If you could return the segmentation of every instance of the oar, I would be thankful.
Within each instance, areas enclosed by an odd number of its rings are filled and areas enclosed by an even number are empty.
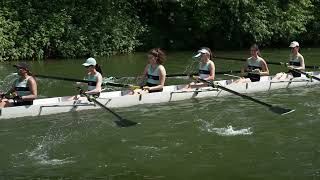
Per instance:
[[[85,96],[86,98],[87,96],[88,101],[92,101],[97,104],[101,107],[105,109],[111,113],[116,117],[117,117],[118,120],[116,121],[114,121],[118,126],[123,127],[127,127],[132,126],[137,124],[137,123],[123,118],[118,114],[110,109],[94,98],[89,95],[85,93],[84,92],[80,87],[78,87],[80,94]]]
[[[198,75],[198,73],[196,72],[194,72],[190,74],[185,73],[171,74],[166,75],[166,77],[170,77],[183,76],[189,76]],[[239,73],[242,71],[238,70],[229,70],[227,71],[219,71],[214,73],[217,74],[222,74],[235,73]]]
[[[34,76],[38,77],[52,79],[67,81],[78,82],[88,83],[89,82],[88,80],[78,79],[69,78],[61,77],[52,76],[42,75],[38,75],[40,74]],[[140,86],[130,85],[132,84],[126,84],[110,82],[103,82],[102,85],[108,85],[118,87],[130,88],[135,89],[140,88]]]
[[[309,74],[300,70],[292,68],[288,68],[291,70],[298,73],[306,75],[306,77],[312,79],[317,79],[315,80],[320,81],[320,78],[317,77]]]
[[[230,74],[223,74],[223,75],[231,77],[239,78],[243,78],[242,77]]]
[[[239,61],[243,61],[243,62],[247,61],[247,59],[239,58],[228,57],[214,56],[214,58],[221,59],[230,60]],[[267,64],[279,65],[283,65],[283,63],[281,62],[274,62],[266,61]],[[314,66],[316,65],[308,66],[306,64],[305,68],[316,69],[320,69],[320,66]]]
[[[294,111],[296,111],[295,110],[284,108],[272,105],[261,101],[246,95],[240,93],[225,87],[220,85],[217,83],[212,83],[208,81],[201,79],[197,79],[199,80],[206,83],[211,84],[212,87],[221,89],[228,92],[239,96],[245,99],[247,99],[262,105],[267,107],[273,112],[277,114],[283,115],[288,114]]]

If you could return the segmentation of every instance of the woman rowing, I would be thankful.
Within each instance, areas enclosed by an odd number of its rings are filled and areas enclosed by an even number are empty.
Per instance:
[[[85,63],[81,64],[86,68],[87,74],[86,78],[84,79],[88,81],[87,85],[88,85],[87,91],[86,91],[82,93],[88,94],[96,98],[99,97],[102,89],[101,87],[102,83],[102,72],[101,68],[94,58],[90,57],[91,58],[86,59]],[[74,99],[78,99],[79,97],[80,96],[76,96],[72,98]]]
[[[198,52],[198,54],[193,57],[198,58],[200,57],[199,67],[198,72],[198,76],[194,78],[196,79],[199,78],[203,80],[209,81],[213,81],[215,77],[215,65],[213,61],[212,60],[212,51],[207,47],[202,47]],[[190,83],[189,88],[205,87],[209,85],[208,84],[200,83]]]
[[[301,74],[293,70],[295,69],[304,71],[305,69],[305,63],[304,58],[300,53],[299,43],[296,41],[294,41],[290,43],[289,48],[291,48],[291,51],[289,59],[289,67],[288,65],[289,71],[286,73],[278,73],[275,77],[275,79],[283,79],[295,77],[301,77]]]
[[[13,66],[17,68],[18,75],[19,77],[15,81],[11,88],[8,92],[4,93],[1,94],[0,100],[1,100],[0,104],[0,108],[14,106],[32,105],[34,100],[37,98],[37,84],[35,78],[33,77],[28,64],[24,62],[21,62]]]
[[[241,78],[238,80],[234,82],[236,83],[240,83],[253,82],[260,81],[260,77],[269,75],[269,70],[266,62],[261,56],[260,51],[258,45],[254,44],[250,47],[251,56],[252,57],[248,58],[244,66],[241,70],[242,73],[247,72],[247,75],[243,77],[245,78]]]
[[[148,60],[148,64],[145,67],[140,84],[140,86],[144,86],[143,89],[144,92],[148,92],[150,93],[163,91],[163,88],[165,84],[166,76],[166,71],[163,65],[165,61],[166,57],[165,53],[159,48],[154,48],[149,51],[147,55]],[[141,90],[137,90],[134,92],[141,92]],[[144,83],[145,79],[146,81],[145,85]]]

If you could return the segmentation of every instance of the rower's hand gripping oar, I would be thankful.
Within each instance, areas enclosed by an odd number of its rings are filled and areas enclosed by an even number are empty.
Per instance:
[[[287,63],[286,66],[288,69],[297,73],[303,74],[308,78],[312,80],[313,79],[317,79],[315,80],[320,81],[320,78],[317,77],[309,74],[298,69],[293,68],[289,66],[288,65]]]
[[[219,59],[230,60],[237,61],[241,61],[246,62],[247,60],[248,59],[240,58],[228,57],[214,56],[214,58]],[[312,65],[306,65],[305,68],[314,69],[314,70],[319,69],[320,69],[320,66]],[[278,65],[283,65],[283,63],[281,62],[274,62],[266,61],[267,64]]]
[[[110,109],[94,98],[89,95],[85,93],[84,92],[80,87],[78,87],[80,94],[85,96],[88,100],[88,101],[93,102],[101,107],[105,109],[111,113],[116,117],[117,117],[118,120],[114,121],[119,127],[127,127],[132,126],[137,124],[137,123],[123,118],[118,114]]]
[[[202,79],[198,79],[199,81],[207,83],[211,86],[215,88],[218,88],[228,92],[239,96],[243,98],[257,103],[267,107],[273,112],[277,114],[282,115],[288,114],[294,111],[296,111],[295,110],[284,108],[272,105],[261,101],[246,95],[240,93],[225,87],[215,82],[207,81]]]

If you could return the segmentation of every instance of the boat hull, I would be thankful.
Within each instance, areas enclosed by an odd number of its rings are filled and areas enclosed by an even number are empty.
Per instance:
[[[165,86],[163,92],[129,95],[122,95],[122,91],[103,92],[97,100],[103,104],[110,108],[116,108],[133,106],[142,104],[163,103],[185,100],[195,98],[203,98],[224,96],[231,95],[230,93],[217,88],[209,87],[194,89],[184,89],[185,85],[174,85],[172,86]],[[0,119],[5,119],[32,116],[38,116],[62,113],[101,108],[92,102],[89,102],[85,99],[79,100],[70,100],[71,96],[62,97],[48,98],[35,100],[33,105],[27,106],[20,106],[4,108],[0,109]],[[304,76],[298,78],[294,78],[290,80],[272,80],[271,76],[265,76],[258,82],[235,84],[228,80],[217,81],[223,86],[235,91],[246,94],[248,93],[263,92],[279,89],[312,86],[320,83],[319,81],[309,79]],[[319,77],[319,72],[313,72],[313,75]]]

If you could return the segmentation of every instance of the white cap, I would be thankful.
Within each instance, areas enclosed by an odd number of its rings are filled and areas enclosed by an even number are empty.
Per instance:
[[[85,63],[81,64],[84,66],[95,66],[97,64],[95,59],[93,58],[88,58]]]
[[[210,52],[209,51],[205,49],[202,49],[198,51],[198,54],[197,54],[193,57],[197,58],[201,56],[201,54],[206,54],[210,55]]]
[[[291,42],[289,47],[291,48],[295,47],[299,47],[299,43],[297,41],[293,41]]]

